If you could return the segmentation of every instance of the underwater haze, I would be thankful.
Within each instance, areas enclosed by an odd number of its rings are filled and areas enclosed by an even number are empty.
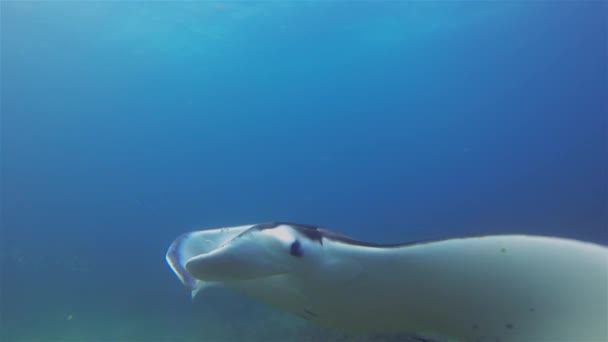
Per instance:
[[[164,262],[165,251],[177,236],[191,230],[275,221],[286,221],[320,225],[368,242],[391,243],[485,234],[516,233],[561,236],[608,245],[608,4],[604,1],[18,1],[0,1],[1,114],[0,341],[302,341],[345,340],[351,337],[316,327],[227,291],[213,290],[193,300]]]

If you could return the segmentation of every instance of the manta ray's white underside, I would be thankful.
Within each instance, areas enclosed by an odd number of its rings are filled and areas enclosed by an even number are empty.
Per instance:
[[[209,284],[229,287],[286,311],[320,324],[355,333],[404,333],[428,338],[464,341],[608,341],[608,249],[598,245],[560,238],[514,235],[462,238],[423,243],[380,246],[359,242],[324,229],[302,225],[276,223],[205,230],[184,234],[173,243],[167,253],[167,261],[180,280],[195,293]]]

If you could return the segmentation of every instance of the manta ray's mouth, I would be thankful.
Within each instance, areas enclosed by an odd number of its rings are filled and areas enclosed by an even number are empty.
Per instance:
[[[235,267],[237,263],[231,256],[221,252],[222,247],[207,253],[198,255],[188,260],[185,265],[186,270],[195,278],[206,281],[211,281],[224,280],[227,278],[231,278],[237,274]]]
[[[264,249],[250,244],[242,244],[237,241],[240,237],[235,238],[223,244],[217,248],[207,253],[197,255],[188,260],[185,265],[185,268],[190,275],[197,279],[205,281],[216,281],[221,282],[253,279],[275,275],[287,272],[287,268],[283,266]]]

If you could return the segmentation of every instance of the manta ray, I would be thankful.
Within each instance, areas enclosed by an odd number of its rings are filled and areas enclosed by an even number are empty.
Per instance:
[[[192,291],[192,297],[208,286],[225,286],[307,320],[352,334],[409,334],[422,340],[459,341],[608,341],[608,248],[590,243],[555,237],[519,235],[499,235],[457,238],[424,242],[392,244],[377,244],[362,242],[321,227],[290,223],[264,223],[197,231],[181,235],[171,244],[166,255],[167,262],[180,281]]]

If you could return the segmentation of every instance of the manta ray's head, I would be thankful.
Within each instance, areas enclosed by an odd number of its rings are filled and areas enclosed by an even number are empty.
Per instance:
[[[208,281],[226,282],[255,279],[293,272],[296,270],[300,272],[305,271],[307,267],[317,264],[323,253],[323,235],[321,231],[314,227],[283,223],[268,223],[255,225],[209,251],[190,258],[185,264],[185,268],[191,276],[199,280]]]

